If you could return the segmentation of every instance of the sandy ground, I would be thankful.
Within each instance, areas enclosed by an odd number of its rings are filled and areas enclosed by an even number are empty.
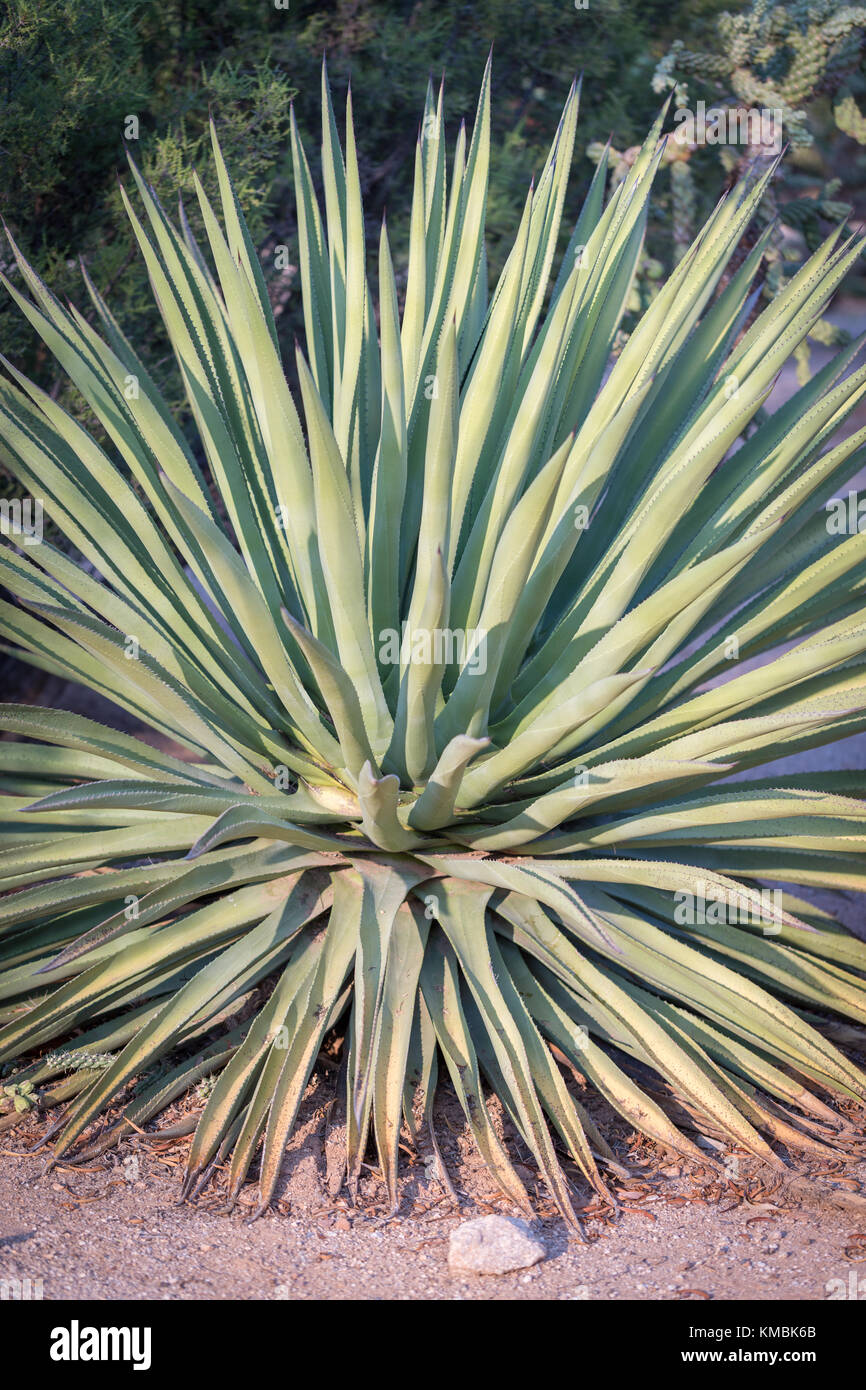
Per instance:
[[[633,1176],[614,1185],[622,1209],[611,1219],[577,1182],[574,1202],[582,1206],[583,1241],[551,1210],[530,1168],[520,1170],[542,1214],[533,1225],[548,1248],[548,1259],[528,1271],[501,1276],[466,1276],[448,1270],[448,1233],[459,1221],[490,1212],[517,1213],[497,1193],[458,1121],[457,1102],[446,1100],[440,1109],[447,1165],[460,1199],[456,1206],[430,1170],[406,1163],[399,1218],[390,1218],[378,1178],[370,1167],[356,1209],[337,1194],[342,1133],[338,1125],[325,1132],[309,1118],[321,1113],[321,1082],[312,1082],[306,1120],[288,1152],[278,1207],[255,1222],[249,1219],[256,1193],[249,1185],[235,1211],[227,1216],[220,1191],[206,1191],[196,1206],[178,1205],[179,1177],[187,1140],[158,1144],[137,1136],[87,1169],[59,1166],[46,1174],[43,1154],[20,1156],[40,1133],[36,1121],[4,1136],[0,1166],[0,1293],[27,1279],[47,1299],[441,1300],[446,1299],[619,1300],[806,1300],[866,1298],[866,1197],[866,1162],[833,1175],[779,1186],[741,1156],[732,1183],[723,1188],[712,1170],[682,1170],[644,1143],[627,1150],[628,1132],[623,1128],[617,1147]]]

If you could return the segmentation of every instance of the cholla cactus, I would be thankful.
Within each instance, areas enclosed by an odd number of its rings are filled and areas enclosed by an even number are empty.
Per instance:
[[[821,94],[839,95],[835,109],[840,127],[863,143],[863,116],[845,83],[860,61],[866,39],[866,7],[846,4],[839,0],[799,0],[779,6],[767,0],[755,0],[749,9],[721,15],[717,22],[718,52],[702,52],[689,49],[682,40],[676,40],[657,66],[653,87],[660,92],[676,85],[682,101],[685,81],[690,75],[715,84],[723,95],[747,106],[781,109],[786,138],[795,145],[809,145],[813,140],[803,108]]]
[[[11,1104],[13,1111],[17,1114],[25,1114],[37,1106],[38,1100],[32,1081],[26,1080],[17,1083],[13,1083],[2,1088],[2,1094],[6,1101]]]
[[[839,129],[862,145],[866,145],[866,116],[861,112],[851,92],[843,91],[837,98],[834,104],[834,118]]]
[[[836,0],[775,5],[766,0],[755,0],[749,9],[722,14],[717,21],[718,46],[715,52],[694,51],[677,39],[657,65],[652,84],[658,93],[672,89],[677,108],[689,106],[689,78],[716,89],[721,109],[780,112],[785,141],[799,149],[813,144],[807,108],[818,97],[829,94],[834,100],[833,112],[839,130],[866,144],[866,121],[846,83],[861,63],[866,38],[866,7],[843,4]],[[780,208],[770,194],[760,214],[767,226],[779,215],[789,227],[802,231],[810,250],[820,243],[819,217],[833,221],[850,213],[850,208],[833,200],[837,184],[827,184],[818,197],[789,197]],[[673,200],[673,238],[676,256],[694,230],[694,209],[687,198],[687,176],[675,165],[671,169]],[[751,142],[744,148],[722,145],[719,152],[729,176],[745,173],[749,167],[768,163],[778,151]],[[765,292],[777,293],[791,275],[780,225],[773,235],[774,252]],[[846,335],[822,319],[811,335],[816,341],[841,343]],[[805,342],[797,352],[798,372],[802,381],[808,376],[809,350]]]
[[[866,728],[866,540],[849,509],[829,526],[821,503],[862,467],[866,429],[838,442],[839,425],[866,394],[866,371],[847,350],[769,419],[758,417],[782,364],[803,340],[863,247],[835,232],[743,334],[767,234],[733,264],[771,175],[728,191],[614,359],[661,155],[659,119],[606,204],[603,158],[554,277],[579,102],[574,88],[491,299],[483,247],[491,120],[488,70],[470,142],[462,128],[448,177],[442,98],[429,93],[416,154],[406,293],[401,316],[387,230],[378,235],[378,296],[370,288],[351,99],[342,151],[327,83],[323,81],[322,209],[297,130],[292,133],[307,351],[297,350],[301,415],[286,382],[263,278],[218,148],[221,216],[198,188],[208,247],[174,224],[136,173],[145,220],[126,202],[188,395],[198,443],[189,444],[95,288],[99,331],[19,262],[30,296],[8,289],[83,394],[100,432],[92,434],[10,365],[0,388],[2,459],[90,562],[81,569],[51,543],[1,552],[3,632],[29,661],[100,691],[157,735],[150,743],[65,711],[3,705],[0,873],[0,1059],[17,1063],[12,1086],[54,1080],[41,1103],[67,1102],[54,1153],[81,1162],[143,1124],[205,1076],[216,1075],[189,1151],[188,1193],[226,1163],[234,1201],[261,1147],[260,1205],[271,1202],[302,1097],[329,1029],[343,1030],[349,1188],[354,1194],[370,1136],[395,1204],[400,1133],[431,1122],[439,1068],[447,1070],[478,1146],[503,1191],[525,1208],[529,1197],[488,1115],[484,1086],[499,1096],[569,1223],[578,1219],[553,1135],[601,1197],[621,1163],[559,1069],[562,1058],[644,1136],[703,1165],[712,1164],[645,1080],[649,1068],[695,1129],[731,1140],[778,1171],[784,1150],[833,1157],[856,1152],[852,1108],[866,1097],[866,1078],[834,1042],[827,1014],[866,1023],[866,948],[789,885],[863,890],[866,817],[862,771],[731,780],[734,773]],[[93,1139],[91,1124],[139,1078],[118,1119]],[[62,1061],[67,1038],[97,1067]]]

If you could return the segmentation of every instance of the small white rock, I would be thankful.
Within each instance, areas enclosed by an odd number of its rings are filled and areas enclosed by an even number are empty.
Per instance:
[[[462,1224],[451,1232],[449,1244],[449,1265],[453,1268],[481,1274],[501,1274],[532,1266],[547,1256],[546,1247],[535,1237],[527,1224],[519,1220],[500,1216],[485,1216]]]

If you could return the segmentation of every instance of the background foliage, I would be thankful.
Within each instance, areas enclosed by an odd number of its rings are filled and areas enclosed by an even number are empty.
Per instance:
[[[353,78],[356,118],[364,134],[363,191],[368,217],[378,220],[386,206],[397,245],[408,208],[412,151],[426,73],[447,75],[449,112],[472,114],[482,64],[490,43],[496,45],[496,123],[489,222],[491,270],[498,270],[497,249],[512,237],[529,177],[539,166],[573,75],[583,68],[582,138],[633,144],[642,136],[660,101],[650,85],[655,62],[688,18],[691,33],[702,35],[720,0],[684,5],[618,0],[579,11],[562,0],[411,3],[352,0],[277,8],[270,0],[132,0],[121,6],[102,0],[12,0],[0,33],[0,202],[7,223],[24,251],[58,294],[82,300],[77,256],[82,255],[99,290],[109,289],[120,320],[129,332],[150,312],[144,270],[134,252],[116,188],[130,151],[148,178],[168,199],[178,185],[189,189],[193,165],[212,188],[212,160],[203,140],[209,109],[218,121],[222,143],[277,299],[285,298],[271,248],[286,243],[295,257],[294,226],[290,216],[289,103],[294,94],[301,133],[308,134],[318,113],[320,61],[326,51],[335,92]],[[4,351],[30,372],[50,371],[31,335],[4,302],[0,314]],[[295,292],[281,317],[289,343],[300,325]],[[139,116],[140,140],[124,140],[124,119],[131,113]],[[152,354],[158,362],[164,345],[154,341]],[[586,160],[584,187],[593,169]]]
[[[191,195],[193,167],[213,194],[214,172],[205,128],[212,113],[264,266],[284,348],[303,330],[293,269],[298,246],[291,207],[288,126],[292,98],[302,134],[314,131],[323,52],[337,93],[352,79],[356,118],[363,135],[362,187],[367,217],[377,224],[386,208],[396,245],[405,245],[412,147],[425,76],[446,74],[449,112],[471,115],[482,62],[490,43],[495,47],[493,159],[488,216],[490,274],[501,269],[500,250],[510,244],[528,180],[539,168],[572,76],[584,72],[579,139],[593,155],[611,138],[616,179],[671,86],[678,102],[781,101],[794,141],[775,194],[788,211],[767,263],[767,293],[774,292],[847,202],[857,213],[866,153],[861,144],[865,9],[831,0],[778,6],[706,0],[600,0],[581,10],[563,0],[443,0],[435,5],[409,0],[126,0],[10,0],[0,24],[0,210],[22,250],[57,293],[86,308],[78,258],[113,305],[123,330],[148,343],[147,364],[176,406],[181,403],[165,342],[118,194],[128,152],[168,202],[178,186]],[[644,305],[719,193],[720,177],[734,178],[737,154],[701,148],[687,161],[671,161],[651,222],[632,307]],[[0,306],[0,342],[5,355],[62,398],[64,391],[41,345],[5,299]],[[593,166],[586,157],[570,191],[565,225],[584,194]],[[139,118],[139,139],[123,137],[129,115]],[[3,247],[0,268],[15,278],[12,256]],[[399,294],[407,268],[396,265]],[[195,198],[185,201],[195,226]]]

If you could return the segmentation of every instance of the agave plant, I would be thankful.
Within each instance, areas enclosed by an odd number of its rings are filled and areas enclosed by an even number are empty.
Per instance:
[[[866,946],[790,886],[863,890],[864,774],[834,771],[737,779],[734,774],[866,728],[866,535],[829,526],[824,501],[863,465],[865,429],[839,441],[839,427],[866,391],[858,339],[771,416],[761,409],[783,364],[816,322],[864,244],[835,232],[758,317],[755,286],[767,237],[747,233],[770,174],[730,189],[627,339],[621,327],[662,150],[662,115],[607,205],[602,159],[553,280],[579,97],[574,88],[490,299],[484,239],[490,120],[488,68],[470,141],[462,129],[447,173],[442,98],[428,92],[417,149],[403,312],[385,225],[378,238],[378,296],[371,292],[350,96],[343,149],[323,76],[322,209],[297,129],[292,134],[306,350],[297,350],[300,413],[287,384],[260,266],[219,153],[221,217],[198,190],[207,243],[170,218],[133,168],[144,219],[126,203],[188,397],[196,441],[191,447],[94,286],[91,318],[58,302],[19,255],[26,293],[7,288],[87,402],[90,431],[9,365],[0,392],[2,459],[87,563],[46,542],[4,547],[2,624],[17,654],[105,696],[153,732],[147,742],[67,711],[3,705],[1,1058],[29,1109],[64,1104],[53,1152],[81,1162],[146,1122],[205,1076],[215,1078],[191,1141],[185,1190],[195,1192],[224,1161],[233,1200],[260,1158],[260,1206],[273,1199],[287,1142],[326,1034],[339,1023],[344,1040],[348,1185],[353,1194],[371,1137],[394,1203],[400,1130],[426,1137],[439,1075],[449,1076],[479,1149],[505,1194],[525,1208],[529,1200],[487,1102],[495,1094],[570,1223],[576,1170],[604,1196],[603,1169],[621,1171],[609,1143],[576,1097],[569,1070],[658,1146],[710,1164],[695,1136],[730,1142],[779,1169],[794,1154],[854,1154],[866,1078],[839,1048],[866,1019]]]

